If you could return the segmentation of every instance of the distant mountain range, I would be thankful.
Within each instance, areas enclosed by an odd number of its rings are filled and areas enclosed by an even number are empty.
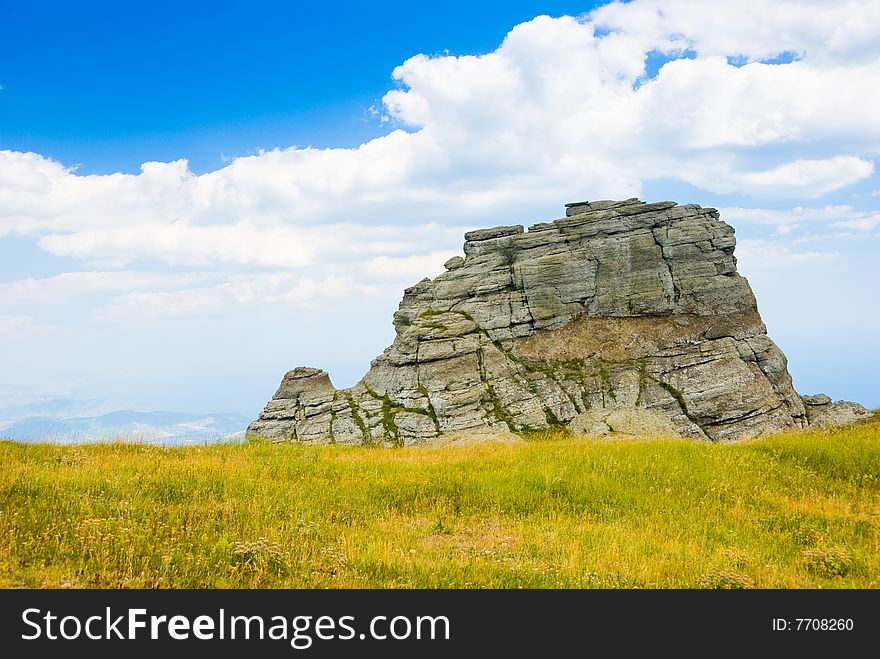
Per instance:
[[[100,401],[69,399],[61,397],[48,397],[42,400],[23,404],[0,406],[0,438],[29,442],[84,443],[102,441],[122,441],[156,443],[169,445],[190,444],[241,440],[250,420],[242,415],[231,413],[198,414],[163,411],[116,410],[98,414],[88,414],[87,410],[97,410],[104,406]]]

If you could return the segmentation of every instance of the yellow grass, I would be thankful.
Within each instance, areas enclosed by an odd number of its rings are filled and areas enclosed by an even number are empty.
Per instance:
[[[121,444],[62,446],[0,443],[0,587],[456,587],[525,588],[588,587],[880,587],[880,423],[874,421],[847,429],[783,435],[731,446],[676,440],[576,441],[556,431],[534,436],[524,445],[391,449],[256,444],[169,448]]]

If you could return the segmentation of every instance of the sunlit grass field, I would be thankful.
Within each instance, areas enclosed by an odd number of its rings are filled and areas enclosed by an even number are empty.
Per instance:
[[[576,441],[558,432],[533,436],[523,445],[390,449],[251,444],[171,448],[125,444],[61,446],[0,442],[0,587],[203,587],[558,588],[563,587],[684,588],[880,587],[880,421],[876,420],[848,429],[782,435],[729,446],[677,440]]]

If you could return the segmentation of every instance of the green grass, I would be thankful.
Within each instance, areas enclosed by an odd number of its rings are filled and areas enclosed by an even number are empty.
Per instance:
[[[121,444],[61,446],[0,442],[0,586],[7,587],[588,587],[880,587],[880,421],[846,429],[782,435],[734,445],[665,440],[574,441],[557,431],[532,434],[524,445],[393,449],[261,444],[168,448]]]

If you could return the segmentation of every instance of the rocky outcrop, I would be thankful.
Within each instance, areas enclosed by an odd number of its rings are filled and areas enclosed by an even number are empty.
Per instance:
[[[289,441],[405,445],[426,442],[442,433],[481,428],[508,432],[566,425],[584,412],[609,408],[642,408],[662,414],[680,436],[719,441],[735,440],[808,424],[803,399],[793,390],[785,356],[767,335],[748,282],[736,272],[734,231],[714,209],[668,202],[650,203],[633,200],[568,203],[564,218],[530,227],[505,226],[466,233],[463,257],[449,259],[445,273],[407,289],[393,320],[397,336],[356,386],[337,391],[325,371],[301,367],[287,373],[274,397],[247,433]]]
[[[808,421],[811,426],[828,427],[847,425],[870,418],[873,414],[864,407],[856,403],[845,401],[832,402],[831,398],[823,393],[818,395],[802,396]]]

